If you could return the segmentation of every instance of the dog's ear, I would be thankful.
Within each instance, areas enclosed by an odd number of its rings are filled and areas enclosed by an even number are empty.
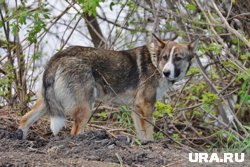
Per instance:
[[[164,41],[163,41],[157,37],[153,32],[152,34],[155,39],[156,39],[157,43],[158,46],[162,48],[166,45],[165,44]]]
[[[199,42],[199,38],[196,39],[190,43],[188,45],[188,49],[192,52],[194,52],[197,48]]]

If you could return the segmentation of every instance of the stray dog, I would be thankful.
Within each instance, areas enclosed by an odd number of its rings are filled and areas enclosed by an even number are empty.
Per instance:
[[[71,132],[72,135],[77,135],[81,133],[84,126],[88,121],[91,115],[91,111],[96,100],[106,102],[110,102],[118,104],[125,104],[133,106],[132,116],[138,139],[145,141],[153,140],[153,125],[151,124],[155,101],[162,98],[166,90],[175,82],[183,78],[186,74],[190,66],[198,40],[185,45],[170,41],[163,41],[153,34],[155,41],[149,44],[129,50],[115,51],[79,46],[73,46],[58,52],[50,59],[44,72],[43,77],[41,93],[32,109],[22,117],[19,128],[22,134],[22,138],[26,138],[29,127],[42,116],[47,112],[49,113],[51,122],[50,127],[54,135],[57,135],[61,128],[65,125],[66,115],[70,113],[74,119],[74,123]]]

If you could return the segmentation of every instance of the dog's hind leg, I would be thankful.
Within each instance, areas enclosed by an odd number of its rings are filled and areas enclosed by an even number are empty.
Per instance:
[[[83,130],[90,118],[92,109],[94,104],[95,96],[95,89],[91,83],[94,83],[90,81],[89,83],[86,83],[85,88],[79,89],[76,95],[78,97],[75,103],[76,105],[72,113],[74,121],[74,123],[71,131],[71,135],[77,135],[84,132],[83,131]]]
[[[64,92],[57,95],[57,96],[66,112],[64,113],[71,113],[74,119],[74,123],[71,132],[72,135],[77,135],[81,133],[83,128],[88,121],[91,114],[92,104],[94,103],[96,91],[95,86],[95,80],[92,73],[92,69],[84,60],[76,58],[71,58],[65,65],[61,71],[59,80],[57,80],[58,84],[57,89],[56,87],[57,92]],[[60,77],[61,79],[63,81],[60,81]],[[60,91],[63,89],[65,91]]]
[[[27,136],[28,130],[33,123],[34,123],[42,116],[46,113],[46,108],[44,102],[42,98],[39,98],[36,102],[34,106],[32,107],[31,111],[30,111],[23,116],[20,122],[19,127],[18,129],[22,130],[22,137],[24,140]]]
[[[74,120],[73,126],[71,131],[71,135],[78,135],[84,132],[84,128],[88,122],[90,118],[92,109],[93,108],[96,95],[96,91],[94,86],[94,80],[90,77],[88,81],[84,82],[84,84],[75,83],[75,86],[77,87],[72,88],[73,97],[78,97],[76,98],[75,99],[75,105],[73,108],[73,112],[71,112]]]
[[[74,136],[79,134],[83,132],[83,129],[87,123],[91,115],[91,110],[90,106],[87,102],[83,102],[81,105],[81,106],[76,107],[74,111],[73,110],[73,115],[74,123],[71,131],[71,135],[75,135]]]

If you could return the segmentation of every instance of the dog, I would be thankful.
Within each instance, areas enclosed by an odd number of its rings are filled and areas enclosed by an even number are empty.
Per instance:
[[[27,135],[29,127],[48,111],[50,118],[50,127],[54,135],[57,135],[61,129],[65,124],[67,114],[71,114],[74,121],[71,131],[71,135],[77,135],[83,132],[83,128],[87,123],[91,116],[91,112],[96,101],[102,101],[106,103],[125,104],[133,107],[132,116],[136,132],[137,138],[143,141],[153,141],[153,113],[156,100],[161,99],[168,88],[185,76],[191,64],[191,61],[194,56],[198,41],[198,39],[188,44],[180,44],[173,41],[163,41],[153,34],[154,38],[153,42],[143,46],[128,50],[114,51],[88,47],[78,46],[72,46],[55,54],[50,60],[46,67],[43,75],[41,93],[31,111],[25,114],[20,121],[19,130],[22,134],[22,138],[25,139]]]

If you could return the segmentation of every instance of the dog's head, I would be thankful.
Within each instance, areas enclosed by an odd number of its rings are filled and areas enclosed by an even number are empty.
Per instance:
[[[163,41],[153,34],[154,38],[155,37],[156,41],[150,44],[148,48],[151,54],[151,59],[153,64],[159,69],[162,74],[163,77],[168,80],[172,82],[175,82],[183,78],[186,74],[191,64],[191,61],[194,56],[196,48],[198,43],[198,39],[188,44],[180,44],[173,41]]]

